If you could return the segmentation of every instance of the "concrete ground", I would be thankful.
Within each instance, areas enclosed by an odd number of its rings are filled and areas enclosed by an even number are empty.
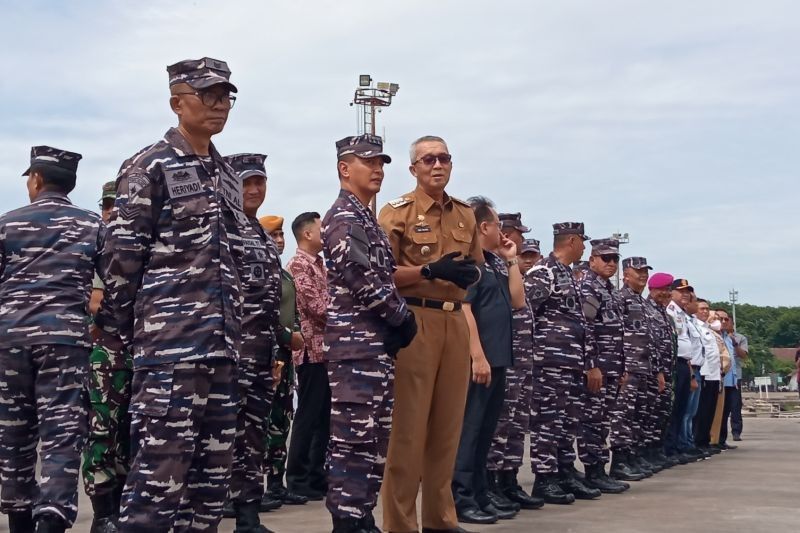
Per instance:
[[[595,501],[581,501],[569,506],[548,505],[536,511],[524,511],[515,519],[488,526],[464,525],[467,530],[494,533],[533,531],[537,533],[575,532],[586,533],[686,533],[785,532],[798,530],[797,513],[800,487],[800,420],[747,419],[742,442],[737,443],[738,449],[722,453],[702,462],[673,468],[642,482],[634,483],[629,491],[621,495],[606,495]],[[298,507],[285,507],[277,511],[261,515],[263,523],[278,533],[319,533],[330,531],[330,517],[321,501]],[[72,531],[88,533],[91,520],[91,507],[87,498],[81,497],[78,522]],[[223,520],[220,532],[233,532],[233,520]],[[524,486],[529,490],[533,479],[529,472],[520,476]],[[0,532],[7,531],[6,522],[2,521]],[[376,514],[380,522],[380,508]]]

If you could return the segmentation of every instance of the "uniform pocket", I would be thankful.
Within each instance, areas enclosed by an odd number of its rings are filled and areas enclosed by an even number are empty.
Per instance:
[[[407,252],[415,264],[425,264],[431,262],[434,258],[438,258],[440,254],[439,249],[438,236],[430,230],[426,232],[415,232],[411,234],[411,249]]]
[[[211,242],[210,211],[210,204],[208,198],[202,194],[195,196],[171,200],[172,220],[170,231],[162,233],[162,239],[177,253],[185,250],[202,248]]]
[[[158,418],[166,416],[172,400],[174,364],[170,363],[152,367],[148,367],[135,371],[133,377],[132,390],[135,391],[131,399],[130,408],[130,413],[149,417]]]

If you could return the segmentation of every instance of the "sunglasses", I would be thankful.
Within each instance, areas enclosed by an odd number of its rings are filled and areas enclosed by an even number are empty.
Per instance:
[[[436,163],[437,159],[442,165],[446,165],[452,162],[452,156],[449,154],[443,153],[445,154],[431,155],[426,155],[420,158],[412,163],[415,164],[421,162],[428,166],[432,166]]]
[[[617,263],[619,262],[619,255],[615,254],[599,254],[601,255],[597,255],[603,262],[608,263],[614,262]]]

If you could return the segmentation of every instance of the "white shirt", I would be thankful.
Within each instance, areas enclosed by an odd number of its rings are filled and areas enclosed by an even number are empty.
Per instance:
[[[692,366],[702,367],[705,361],[705,351],[702,337],[701,328],[702,322],[693,317],[694,316],[687,316],[688,327],[692,350],[691,363]]]
[[[688,315],[672,300],[666,308],[668,315],[672,317],[675,325],[677,340],[677,357],[687,360],[692,360],[692,343],[689,334]]]
[[[714,333],[707,324],[695,318],[694,321],[698,324],[705,353],[705,358],[700,370],[702,376],[711,381],[717,381],[721,380],[721,368],[719,347]]]

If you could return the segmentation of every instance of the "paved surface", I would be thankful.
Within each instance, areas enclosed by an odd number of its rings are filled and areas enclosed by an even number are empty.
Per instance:
[[[563,532],[597,533],[686,533],[789,532],[798,530],[797,508],[800,497],[800,420],[746,419],[744,439],[738,449],[722,453],[702,462],[673,468],[642,482],[634,483],[630,491],[621,495],[605,495],[598,500],[586,502],[580,501],[570,506],[546,506],[539,510],[522,512],[516,519],[489,526],[467,526],[468,530],[495,533],[534,531],[538,533]],[[321,501],[298,507],[286,507],[274,512],[261,515],[265,525],[279,533],[322,533],[331,530],[329,515]],[[88,533],[92,509],[87,498],[81,497],[79,522],[72,531]],[[233,532],[233,520],[224,520],[220,532]],[[520,478],[529,490],[533,477],[528,473]],[[8,531],[3,520],[0,531]]]

